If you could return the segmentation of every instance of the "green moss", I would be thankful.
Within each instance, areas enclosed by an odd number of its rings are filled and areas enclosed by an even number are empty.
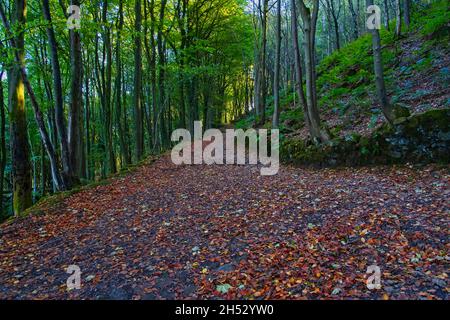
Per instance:
[[[398,105],[394,105],[393,110],[394,117],[397,119],[402,118],[408,118],[411,114],[408,108],[402,105],[396,104]]]
[[[363,137],[357,134],[351,134],[342,139],[336,138],[328,145],[308,145],[305,141],[293,140],[284,141],[280,154],[282,161],[298,165],[317,166],[345,166],[402,163],[406,162],[419,163],[448,163],[450,159],[450,109],[434,110],[418,115],[407,118],[403,116],[403,121],[393,128],[386,124],[375,130],[370,137]]]
[[[448,24],[450,20],[450,7],[448,1],[442,0],[435,3],[428,9],[422,11],[418,11],[415,15],[413,21],[415,21],[415,27],[420,30],[421,34],[429,38],[443,38],[448,37],[450,33],[450,29]]]

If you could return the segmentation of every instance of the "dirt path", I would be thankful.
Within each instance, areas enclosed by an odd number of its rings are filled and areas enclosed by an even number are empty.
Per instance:
[[[83,298],[87,299],[264,298],[285,299],[318,298],[424,298],[449,299],[448,273],[450,176],[447,169],[376,168],[323,170],[283,168],[276,177],[260,177],[258,168],[249,166],[189,166],[175,167],[167,157],[158,161],[112,183],[73,195],[47,213],[0,227],[0,299]],[[367,266],[377,264],[382,270],[382,290],[368,291],[365,281]],[[82,272],[82,289],[66,292],[67,265],[78,265]]]

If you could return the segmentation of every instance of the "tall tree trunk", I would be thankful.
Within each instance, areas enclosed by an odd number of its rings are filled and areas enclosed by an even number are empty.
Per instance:
[[[153,122],[152,135],[153,141],[152,141],[154,149],[158,145],[159,141],[157,130],[158,107],[157,84],[157,75],[156,58],[157,52],[155,38],[155,24],[156,20],[155,13],[155,0],[150,0],[149,8],[151,21],[150,28],[150,37],[151,57],[150,61],[151,83],[152,107]]]
[[[71,97],[69,115],[69,135],[70,157],[71,167],[73,171],[70,177],[71,185],[78,184],[79,182],[79,178],[82,174],[81,169],[82,168],[81,163],[83,149],[82,144],[83,133],[81,129],[82,119],[82,84],[83,68],[81,50],[81,37],[80,32],[76,29],[72,29],[69,34],[70,36],[70,54],[71,76]],[[71,0],[71,5],[80,6],[80,0]]]
[[[54,110],[55,109],[56,126],[60,142],[61,150],[61,155],[62,165],[65,179],[65,183],[69,188],[72,182],[71,178],[74,174],[72,165],[73,165],[70,154],[66,124],[64,113],[64,108],[61,73],[57,46],[57,42],[52,23],[52,20],[48,0],[43,0],[43,15],[48,24],[47,29],[47,34],[50,52],[50,57],[52,68],[53,87],[55,102]],[[77,73],[81,72],[81,70],[77,70]],[[54,141],[55,145],[58,142]]]
[[[403,4],[404,18],[404,22],[407,29],[409,28],[410,24],[410,14],[411,0],[403,0]]]
[[[339,26],[337,13],[334,4],[334,0],[329,0],[328,3],[329,1],[330,10],[333,21],[333,25],[335,34],[335,40],[336,50],[340,50],[340,39]],[[317,7],[320,5],[318,4],[314,5]]]
[[[86,153],[86,166],[85,177],[89,180],[94,176],[91,172],[91,168],[93,167],[91,163],[91,147],[90,116],[91,114],[89,93],[90,95],[89,79],[90,71],[88,74],[86,71],[84,82],[85,80],[85,137],[86,145],[85,143]],[[89,59],[87,56],[86,63],[86,70],[90,70],[89,67]]]
[[[376,29],[370,30],[372,37],[372,41],[374,61],[374,68],[378,99],[382,109],[382,111],[388,121],[391,123],[393,122],[394,118],[393,110],[388,98],[385,86],[383,66],[382,61],[381,46],[381,42],[379,30],[375,28]],[[366,0],[367,7],[373,5],[373,0]]]
[[[122,71],[121,51],[122,31],[124,23],[123,5],[123,1],[119,0],[119,19],[117,35],[116,54],[116,80],[115,87],[116,109],[116,124],[119,134],[118,133],[120,147],[122,158],[127,166],[131,164],[131,160],[128,155],[127,145],[125,139],[125,134],[122,123],[122,77],[123,69]]]
[[[262,29],[263,34],[262,39],[262,52],[261,71],[260,69],[261,75],[260,83],[261,89],[260,108],[261,115],[260,124],[264,124],[266,120],[266,112],[267,90],[267,68],[266,64],[267,58],[267,28],[269,5],[269,0],[264,0],[263,8]]]
[[[152,121],[151,117],[152,113],[152,94],[151,89],[152,83],[151,71],[149,67],[148,71],[145,75],[146,83],[145,88],[143,88],[144,92],[143,97],[143,101],[146,101],[143,108],[146,127],[148,134],[148,149],[151,150],[153,149],[153,143],[152,139],[153,131]],[[149,0],[144,0],[144,21],[147,21],[144,25],[143,44],[144,42],[146,61],[150,67],[152,57],[151,50],[149,42],[148,22],[149,18],[148,14]]]
[[[3,211],[3,207],[4,177],[7,157],[6,140],[6,123],[4,101],[3,81],[2,80],[4,72],[3,69],[0,73],[0,135],[1,133],[0,142],[0,149],[1,153],[0,164],[0,221],[5,218],[6,218],[7,214]]]
[[[359,35],[358,16],[354,9],[353,0],[348,0],[350,12],[351,12],[353,28],[353,39],[356,40],[359,36]]]
[[[306,96],[308,113],[310,124],[310,133],[313,140],[317,142],[328,142],[330,138],[327,132],[321,128],[320,118],[317,104],[316,87],[315,64],[315,35],[318,12],[318,3],[314,1],[314,5],[312,11],[305,5],[304,0],[300,0],[300,10],[303,22],[303,28],[305,39],[305,56],[306,78]]]
[[[142,52],[141,29],[142,22],[141,5],[141,0],[135,0],[135,23],[134,46],[134,111],[135,133],[135,153],[136,161],[141,160],[144,154],[143,123],[143,117],[141,96],[142,84]]]
[[[13,17],[13,22],[15,26],[15,30],[19,31],[16,35],[14,40],[15,44],[13,48],[16,52],[16,62],[10,70],[8,74],[9,86],[9,93],[10,131],[11,154],[13,185],[13,212],[16,217],[32,205],[32,189],[30,153],[30,148],[27,135],[28,131],[25,106],[25,96],[24,85],[21,72],[25,62],[24,58],[25,54],[24,47],[24,31],[26,20],[26,15],[27,9],[25,0],[16,0],[14,4]]]
[[[104,25],[104,42],[106,58],[106,69],[104,87],[104,121],[105,119],[104,128],[104,134],[106,153],[106,173],[115,173],[117,170],[115,157],[114,153],[113,138],[112,113],[112,105],[111,101],[112,89],[112,58],[111,35],[111,28],[107,19],[108,1],[105,1],[103,5],[103,16],[102,20]]]
[[[401,35],[402,19],[402,15],[401,0],[396,0],[396,25],[395,34],[396,38],[399,38]]]
[[[304,113],[305,123],[309,130],[310,124],[306,98],[304,93],[303,84],[303,72],[302,68],[300,48],[299,44],[298,23],[297,13],[295,0],[291,0],[291,23],[292,31],[293,39],[292,37],[294,52],[295,71],[297,82],[295,86],[297,90],[297,94],[299,97]]]
[[[186,110],[185,99],[185,66],[186,58],[185,52],[187,40],[186,28],[185,27],[185,22],[187,7],[187,0],[180,0],[177,9],[177,13],[178,27],[180,31],[181,40],[178,59],[179,69],[179,83],[178,87],[180,98],[180,116],[179,127],[183,128],[187,128]]]
[[[388,0],[384,0],[385,19],[385,26],[387,30],[390,30],[389,21],[390,23],[389,6]]]
[[[279,94],[280,86],[280,75],[281,53],[281,0],[277,0],[277,10],[276,43],[276,54],[275,63],[274,86],[274,106],[273,123],[272,125],[275,130],[279,127],[280,107],[280,98]]]
[[[158,73],[159,100],[159,111],[158,116],[156,120],[159,125],[158,137],[161,136],[160,147],[165,147],[167,142],[166,131],[165,117],[164,117],[166,110],[165,78],[165,53],[163,39],[163,28],[165,16],[165,8],[168,0],[161,0],[161,4],[159,17],[159,21],[157,35],[157,47],[159,60],[158,67],[159,72]],[[155,146],[158,147],[158,144]]]

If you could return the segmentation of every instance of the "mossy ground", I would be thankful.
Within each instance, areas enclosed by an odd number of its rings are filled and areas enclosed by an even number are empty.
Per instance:
[[[354,166],[378,164],[423,163],[450,163],[450,108],[442,110],[433,110],[406,118],[395,126],[384,125],[378,128],[368,137],[354,134],[344,139],[336,138],[328,145],[319,145],[309,144],[302,140],[294,139],[287,139],[282,143],[280,155],[284,161],[295,165],[302,165],[323,167],[334,166]]]

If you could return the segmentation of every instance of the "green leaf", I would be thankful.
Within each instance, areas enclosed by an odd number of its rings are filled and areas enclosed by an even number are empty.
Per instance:
[[[223,285],[218,285],[216,288],[216,290],[222,294],[224,294],[228,293],[229,290],[232,289],[232,286],[228,284],[221,284]]]

